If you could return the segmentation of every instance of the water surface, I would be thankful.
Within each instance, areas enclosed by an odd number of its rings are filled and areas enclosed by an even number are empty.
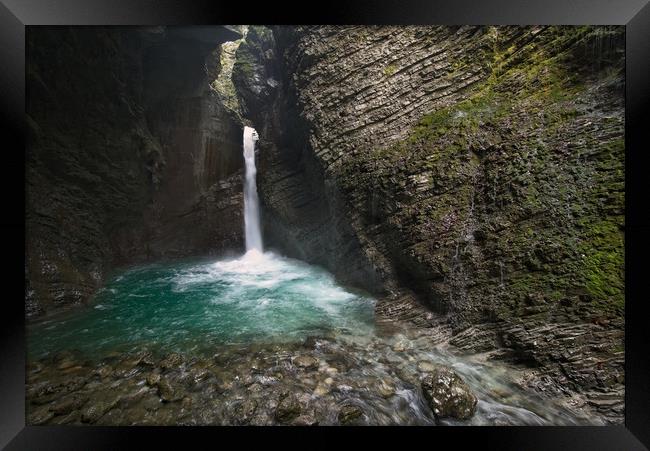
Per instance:
[[[165,351],[212,353],[215,346],[259,341],[276,342],[301,340],[308,336],[334,330],[368,334],[373,328],[374,300],[365,294],[344,289],[323,269],[268,252],[263,254],[253,249],[240,258],[220,261],[195,261],[154,264],[131,269],[114,277],[99,292],[90,306],[51,317],[29,327],[29,353],[38,359],[64,349],[76,349],[97,356],[110,351],[135,351],[144,347]]]

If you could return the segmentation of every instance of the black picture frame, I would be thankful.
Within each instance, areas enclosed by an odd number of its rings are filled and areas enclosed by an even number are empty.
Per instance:
[[[539,449],[640,450],[650,447],[650,360],[646,346],[650,334],[644,309],[644,263],[650,231],[650,211],[645,207],[646,165],[650,94],[650,5],[647,0],[493,0],[484,2],[468,0],[425,1],[421,0],[385,1],[331,1],[326,4],[294,6],[290,15],[276,2],[238,4],[234,2],[151,0],[3,0],[0,4],[0,51],[2,55],[0,74],[0,96],[4,149],[2,153],[3,173],[1,179],[3,197],[0,235],[4,252],[4,291],[0,311],[0,446],[9,449],[125,449],[143,440],[147,444],[188,446],[198,436],[213,444],[226,443],[224,435],[238,434],[239,447],[255,437],[272,440],[278,428],[257,428],[252,435],[237,428],[62,427],[25,426],[25,378],[24,293],[24,196],[20,187],[24,187],[25,115],[25,27],[33,25],[97,25],[314,24],[446,24],[504,25],[509,24],[626,25],[626,31],[626,337],[626,394],[625,427],[530,427],[436,428],[435,432],[418,428],[397,429],[389,428],[354,430],[380,439],[389,434],[400,440],[407,438],[411,441],[418,435],[433,446],[451,438],[455,448],[470,441],[498,449],[535,450]],[[348,433],[352,428],[297,429],[284,427],[284,432],[317,434]],[[331,439],[317,444],[337,447],[341,442]]]

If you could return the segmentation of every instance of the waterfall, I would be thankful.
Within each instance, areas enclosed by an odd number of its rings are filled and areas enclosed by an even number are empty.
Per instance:
[[[255,250],[262,253],[262,240],[260,228],[259,202],[256,184],[255,142],[258,138],[257,132],[252,127],[244,126],[243,144],[245,163],[244,205],[245,233],[246,251]]]

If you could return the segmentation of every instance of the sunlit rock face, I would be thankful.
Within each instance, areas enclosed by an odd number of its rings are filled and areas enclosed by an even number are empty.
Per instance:
[[[594,408],[620,422],[622,418],[624,268],[623,264],[624,188],[624,29],[616,27],[353,27],[277,27],[254,30],[255,37],[239,48],[233,74],[246,114],[260,133],[260,192],[264,225],[268,241],[298,257],[322,264],[340,277],[378,293],[412,288],[420,302],[447,318],[457,346],[472,351],[505,349],[501,356],[539,367],[551,377],[531,380],[529,385],[548,392],[583,391]],[[397,308],[399,312],[413,316],[414,308]]]
[[[28,315],[37,315],[58,306],[84,302],[102,282],[108,270],[117,265],[161,257],[219,252],[242,247],[241,214],[242,197],[240,180],[243,164],[241,153],[241,124],[225,110],[210,85],[219,73],[219,49],[221,42],[238,39],[241,35],[226,27],[82,28],[55,29],[41,27],[29,29],[27,66],[29,142],[27,156],[27,187],[26,306]]]

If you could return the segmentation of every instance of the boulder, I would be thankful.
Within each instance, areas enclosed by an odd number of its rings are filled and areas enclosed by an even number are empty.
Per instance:
[[[432,410],[437,420],[450,417],[463,420],[471,418],[475,414],[477,403],[477,398],[467,384],[454,372],[450,369],[445,367],[440,367],[424,377],[421,382],[421,388],[425,398],[429,406]]]

